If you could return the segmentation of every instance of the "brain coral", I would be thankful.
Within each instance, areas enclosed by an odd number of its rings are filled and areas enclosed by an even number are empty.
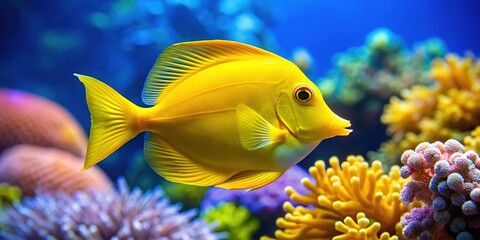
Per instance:
[[[378,239],[401,238],[401,232],[400,219],[403,214],[409,211],[411,207],[403,205],[400,200],[400,191],[408,181],[400,177],[399,167],[393,166],[388,175],[383,175],[382,164],[378,161],[374,161],[371,166],[360,156],[348,156],[346,161],[340,164],[339,159],[335,157],[330,158],[329,162],[331,167],[326,170],[324,161],[318,161],[309,170],[315,182],[306,178],[302,180],[302,184],[310,191],[306,194],[300,194],[294,189],[290,187],[285,190],[290,197],[290,202],[285,202],[283,207],[286,212],[285,217],[277,219],[277,226],[282,229],[275,232],[275,238],[280,239],[333,239],[368,239]],[[299,206],[293,207],[292,202],[299,203]],[[360,211],[364,215],[357,215]],[[357,218],[357,223],[352,219]]]
[[[388,126],[387,132],[393,137],[382,145],[378,152],[370,155],[372,159],[379,159],[387,165],[399,164],[398,160],[403,151],[415,148],[415,146],[422,142],[444,141],[451,138],[459,140],[470,134],[474,137],[469,138],[472,144],[479,132],[473,132],[477,126],[480,126],[480,83],[480,62],[472,56],[468,56],[462,59],[451,54],[442,59],[437,59],[432,62],[431,77],[436,80],[436,84],[429,86],[418,86],[402,91],[400,98],[392,97],[389,104],[385,106],[381,121]]]
[[[480,239],[480,159],[476,151],[465,151],[465,147],[456,140],[450,139],[444,143],[440,142],[430,143],[425,142],[420,144],[414,150],[407,150],[402,154],[401,161],[404,165],[401,169],[401,176],[413,180],[404,187],[401,193],[401,200],[407,204],[418,199],[424,203],[423,208],[416,208],[402,218],[403,235],[408,239],[415,239],[419,237],[423,239]]]
[[[27,145],[18,145],[5,150],[0,156],[0,182],[6,182],[19,187],[24,195],[33,195],[37,189],[43,191],[62,191],[70,193],[80,190],[92,189],[107,190],[111,189],[112,185],[111,181],[100,168],[95,167],[86,171],[81,171],[83,163],[79,157],[58,149]]]
[[[58,148],[70,152],[79,156],[84,156],[87,144],[87,138],[82,128],[72,116],[61,106],[51,101],[39,96],[16,90],[0,89],[0,137],[0,152],[9,147],[18,144],[27,144]]]
[[[93,239],[97,240],[106,239],[134,239],[138,240],[157,239],[170,239],[174,240],[197,239],[207,240],[216,238],[211,229],[215,227],[200,220],[192,220],[195,215],[194,211],[179,213],[179,205],[171,205],[167,199],[163,197],[163,192],[159,189],[143,194],[139,189],[130,191],[125,181],[121,179],[118,184],[118,191],[103,192],[99,191],[77,192],[73,195],[62,193],[44,193],[31,198],[27,198],[12,207],[6,208],[4,216],[0,220],[0,224],[6,225],[6,230],[0,230],[0,238],[16,240],[25,239]]]

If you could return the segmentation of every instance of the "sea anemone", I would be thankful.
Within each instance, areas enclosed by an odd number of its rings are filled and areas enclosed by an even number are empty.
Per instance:
[[[443,143],[438,141],[434,143],[421,143],[413,150],[407,150],[402,154],[401,161],[404,165],[401,169],[402,177],[412,179],[401,192],[401,200],[407,204],[415,200],[419,200],[425,205],[421,208],[416,208],[402,218],[403,235],[408,239],[414,239],[418,237],[427,236],[433,239],[478,239],[480,235],[480,213],[479,209],[480,199],[480,159],[477,153],[473,151],[466,151],[464,146],[458,141],[451,139]]]
[[[82,128],[69,112],[59,105],[51,101],[41,97],[18,90],[0,89],[0,137],[0,151],[17,144],[26,144],[57,148],[74,154],[78,156],[84,156],[87,144],[87,138]]]
[[[0,182],[6,182],[19,187],[24,195],[34,195],[37,190],[50,192],[59,191],[70,193],[81,190],[94,189],[105,191],[111,190],[112,186],[111,181],[105,173],[98,167],[94,167],[86,171],[81,171],[83,164],[80,158],[68,152],[58,149],[27,145],[17,145],[2,152],[0,156]]]
[[[79,191],[72,195],[59,192],[40,194],[32,198],[26,198],[12,207],[5,208],[4,216],[0,219],[0,224],[5,224],[6,230],[0,231],[0,237],[13,240],[20,239],[161,239],[217,239],[212,232],[214,225],[207,224],[201,220],[192,220],[196,214],[194,210],[179,213],[180,205],[170,205],[169,201],[163,197],[163,193],[160,188],[144,194],[138,189],[130,191],[124,180],[120,179],[118,183],[118,191],[103,192],[99,191],[89,191],[85,192]]]
[[[369,218],[369,224],[374,225],[369,234],[373,238],[373,232],[380,234],[383,240],[385,236],[397,236],[401,238],[401,232],[400,219],[402,215],[410,210],[411,206],[404,206],[400,200],[400,191],[408,181],[400,177],[400,170],[397,166],[392,167],[388,175],[383,175],[382,164],[378,161],[374,161],[370,167],[362,156],[354,156],[350,155],[341,165],[337,157],[331,157],[329,161],[331,167],[326,170],[324,161],[318,161],[309,170],[314,180],[303,179],[302,183],[310,192],[306,194],[299,194],[292,186],[285,189],[292,202],[285,202],[283,207],[287,215],[277,220],[277,226],[282,229],[275,232],[275,238],[280,239],[329,239],[346,235],[344,225],[354,227],[349,225],[350,221],[346,217],[355,218],[364,225],[365,218]],[[366,217],[356,215],[361,211]],[[292,203],[302,204],[294,207]],[[358,231],[362,232],[358,227]]]

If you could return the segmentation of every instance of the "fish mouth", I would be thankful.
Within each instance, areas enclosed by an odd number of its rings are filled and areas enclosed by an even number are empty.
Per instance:
[[[351,125],[350,121],[344,119],[339,117],[339,118],[334,121],[330,124],[330,128],[334,135],[337,136],[348,136],[353,130],[347,128],[351,126]]]

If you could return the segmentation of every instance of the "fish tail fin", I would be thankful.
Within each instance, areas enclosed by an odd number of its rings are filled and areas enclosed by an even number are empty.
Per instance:
[[[144,130],[139,127],[138,120],[138,116],[141,108],[137,106],[122,96],[108,85],[94,78],[88,76],[77,74],[73,74],[85,85],[86,91],[86,97],[91,116],[91,126],[86,156],[83,170],[90,168],[107,157],[131,139]]]

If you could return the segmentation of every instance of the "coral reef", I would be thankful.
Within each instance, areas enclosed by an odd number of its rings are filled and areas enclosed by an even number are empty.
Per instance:
[[[201,205],[202,212],[209,208],[215,207],[226,202],[234,203],[247,209],[256,217],[261,220],[262,225],[260,228],[261,232],[256,233],[257,236],[274,234],[272,233],[275,229],[274,223],[276,219],[282,215],[282,204],[290,198],[281,190],[288,186],[292,186],[295,188],[300,189],[302,179],[308,177],[308,173],[299,166],[294,166],[287,171],[278,179],[274,182],[261,188],[249,192],[242,190],[229,190],[218,188],[209,188]],[[307,191],[302,191],[303,193]]]
[[[0,137],[0,151],[17,144],[28,144],[49,147],[53,147],[67,151],[82,157],[85,153],[87,144],[87,138],[81,127],[71,114],[61,106],[51,101],[41,97],[18,90],[0,89]]]
[[[47,193],[38,195],[33,198],[27,198],[9,208],[5,208],[5,214],[0,220],[0,224],[6,225],[6,230],[0,230],[0,237],[13,240],[20,239],[180,239],[217,239],[212,231],[215,225],[210,225],[200,220],[192,220],[195,215],[194,211],[180,213],[178,205],[170,205],[169,201],[163,197],[163,192],[159,189],[143,194],[139,189],[130,191],[124,180],[120,179],[118,183],[118,191],[103,192],[99,191],[77,192],[73,195],[62,193]]]
[[[319,84],[327,99],[335,100],[348,105],[352,105],[365,100],[372,101],[376,101],[380,103],[375,105],[381,106],[390,96],[398,94],[402,89],[410,87],[416,84],[425,84],[430,81],[429,77],[425,70],[427,69],[431,60],[435,57],[440,57],[444,55],[446,47],[440,39],[430,39],[422,43],[416,45],[411,52],[404,47],[403,40],[388,29],[381,28],[375,30],[368,35],[364,46],[350,49],[346,52],[337,54],[334,59],[335,64],[335,68],[329,72],[327,76],[319,80]],[[368,103],[371,105],[375,103]]]
[[[2,207],[10,205],[15,202],[21,199],[22,193],[21,195],[21,190],[17,187],[11,185],[7,183],[0,183],[0,210],[1,212]]]
[[[400,173],[402,177],[412,179],[401,192],[401,201],[408,204],[417,199],[425,205],[421,208],[415,208],[402,218],[403,233],[406,239],[415,239],[419,237],[423,239],[478,239],[480,235],[480,213],[479,209],[480,199],[480,159],[477,153],[473,151],[465,151],[465,147],[458,141],[451,139],[443,143],[438,141],[433,143],[424,142],[419,144],[414,150],[406,150],[401,157],[402,167]]]
[[[449,53],[444,59],[437,59],[432,62],[431,77],[436,80],[434,85],[428,86],[418,86],[402,91],[400,98],[392,97],[389,104],[385,106],[384,112],[381,118],[382,123],[388,125],[387,132],[392,138],[384,143],[378,151],[370,155],[372,159],[379,159],[387,166],[399,164],[398,160],[403,151],[413,148],[422,142],[445,141],[450,138],[460,140],[470,134],[474,137],[467,138],[470,146],[475,148],[474,140],[479,132],[474,132],[475,128],[480,125],[480,80],[480,62],[472,56],[468,56],[462,59]]]
[[[239,206],[235,204],[230,202],[231,203],[223,203],[216,206],[207,209],[202,212],[200,218],[205,220],[208,222],[214,222],[218,224],[216,231],[220,233],[224,233],[228,235],[224,239],[233,240],[248,240],[253,239],[253,234],[259,229],[260,225],[260,221],[252,215],[245,207]]]
[[[17,145],[2,152],[0,156],[0,182],[5,182],[19,187],[24,195],[34,195],[36,190],[49,192],[60,191],[70,193],[81,190],[92,189],[107,191],[112,188],[112,184],[110,180],[100,168],[94,167],[86,171],[81,171],[83,164],[80,158],[70,153],[58,149],[27,145]]]
[[[401,232],[400,219],[402,215],[410,210],[412,206],[417,206],[417,202],[408,206],[403,205],[400,200],[400,191],[408,181],[400,177],[400,167],[393,166],[388,175],[383,174],[382,165],[379,161],[374,161],[370,167],[362,156],[349,156],[341,165],[337,157],[331,157],[329,161],[331,167],[326,170],[324,161],[318,161],[309,170],[315,182],[308,179],[302,180],[302,184],[310,191],[306,194],[299,194],[295,189],[288,187],[286,191],[292,201],[284,203],[285,216],[277,220],[277,226],[282,229],[275,232],[275,239],[330,239],[336,236],[340,239],[358,234],[359,239],[366,239],[361,237],[365,233],[374,240],[380,233],[380,239],[401,238]],[[358,226],[352,225],[352,220],[357,217]],[[367,229],[361,230],[365,225],[366,217],[369,221]],[[294,207],[292,202],[302,204]],[[347,227],[352,229],[345,233]],[[357,215],[360,211],[364,215]]]

